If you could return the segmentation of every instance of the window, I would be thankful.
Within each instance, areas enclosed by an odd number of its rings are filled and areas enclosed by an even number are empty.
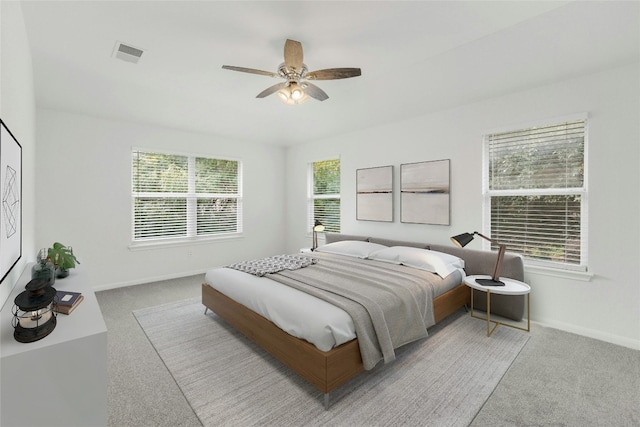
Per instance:
[[[325,227],[325,232],[340,232],[340,159],[333,159],[331,160],[318,161],[309,164],[309,187],[308,230],[311,231],[316,220],[320,221]]]
[[[508,250],[522,254],[528,264],[547,265],[551,267],[585,271],[587,262],[586,245],[587,234],[586,219],[587,190],[585,176],[585,137],[586,119],[556,124],[485,135],[484,205],[490,236],[499,242],[507,245]]]
[[[161,153],[147,152],[134,149],[132,153],[132,194],[133,216],[133,242],[140,242],[173,239],[195,239],[242,232],[241,165],[240,161]]]

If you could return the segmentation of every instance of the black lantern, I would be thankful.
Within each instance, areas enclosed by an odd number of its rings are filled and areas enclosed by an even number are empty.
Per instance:
[[[28,343],[36,341],[45,337],[53,331],[57,323],[54,308],[56,292],[55,288],[48,286],[48,280],[44,279],[33,279],[25,287],[26,291],[19,294],[14,300],[13,315],[14,338],[19,342]]]

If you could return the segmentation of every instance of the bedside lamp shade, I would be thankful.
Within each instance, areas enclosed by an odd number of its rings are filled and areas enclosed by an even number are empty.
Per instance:
[[[499,280],[500,273],[505,250],[506,250],[506,246],[475,231],[472,233],[464,233],[451,237],[452,242],[457,246],[461,248],[465,246],[473,240],[475,235],[477,235],[486,240],[497,245],[499,249],[498,252],[497,259],[493,274],[491,279],[476,279],[476,282],[484,286],[504,286],[504,283]]]
[[[474,238],[473,234],[467,233],[462,233],[462,234],[455,236],[451,237],[452,242],[457,246],[461,248],[465,246],[473,240]]]

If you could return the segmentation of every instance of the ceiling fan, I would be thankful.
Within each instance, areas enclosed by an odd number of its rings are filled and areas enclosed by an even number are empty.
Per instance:
[[[328,95],[316,85],[312,84],[307,80],[330,80],[356,77],[361,75],[361,68],[334,68],[318,70],[309,72],[307,67],[303,62],[303,52],[301,42],[287,39],[284,46],[284,63],[279,65],[277,73],[255,69],[235,66],[223,65],[221,68],[225,69],[285,79],[285,81],[272,86],[258,94],[256,98],[264,98],[276,92],[281,101],[289,105],[295,105],[306,101],[310,97],[322,101],[328,99]]]

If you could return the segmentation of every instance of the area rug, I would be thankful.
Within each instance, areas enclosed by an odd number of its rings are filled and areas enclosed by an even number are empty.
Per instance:
[[[428,337],[397,350],[397,360],[361,374],[332,392],[330,397],[331,405],[327,411],[323,405],[323,394],[232,328],[210,311],[205,315],[203,306],[198,298],[134,311],[135,317],[204,426],[397,426],[401,425],[468,426],[528,340],[527,332],[500,326],[490,337],[486,337],[486,323],[460,311],[431,329]]]

